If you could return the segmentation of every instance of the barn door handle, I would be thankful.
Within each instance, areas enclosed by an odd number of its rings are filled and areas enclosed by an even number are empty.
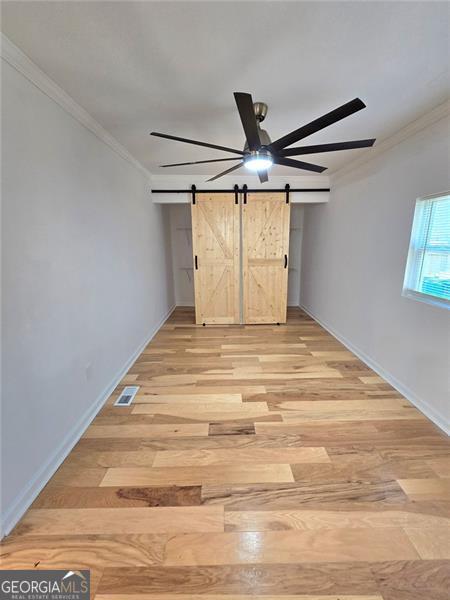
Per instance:
[[[286,254],[284,256],[284,267],[286,270],[288,262],[288,258]]]
[[[194,260],[195,266],[195,270],[198,270],[198,260],[197,255],[195,255]]]

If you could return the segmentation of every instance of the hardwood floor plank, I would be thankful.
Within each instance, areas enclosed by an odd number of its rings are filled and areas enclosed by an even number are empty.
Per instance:
[[[373,594],[378,592],[378,586],[367,563],[337,563],[291,564],[283,565],[267,564],[262,569],[260,565],[229,565],[194,567],[151,567],[141,568],[105,569],[98,590],[98,594],[165,594],[169,593],[184,594],[194,593],[209,594],[226,594],[233,598],[235,594],[265,595],[274,594],[290,595],[323,594]]]
[[[433,477],[433,471],[422,461],[398,461],[382,462],[378,464],[370,464],[369,459],[367,465],[364,464],[364,459],[350,463],[338,464],[334,461],[320,469],[313,465],[298,464],[291,466],[295,481],[321,481],[332,480],[339,481],[343,480],[354,481],[390,481],[405,477]]]
[[[154,396],[163,395],[187,395],[191,396],[198,393],[200,396],[204,394],[223,394],[224,390],[224,385],[207,385],[197,386],[192,384],[185,386],[157,386],[141,379],[139,381],[140,388],[139,392],[141,397],[144,395]],[[226,390],[231,394],[265,394],[265,386],[259,385],[236,385],[233,381],[226,385]]]
[[[106,534],[144,534],[199,531],[203,532],[212,531],[224,531],[224,519],[223,508],[218,506],[190,506],[188,507],[171,507],[95,508],[57,509],[30,509],[20,523],[18,532],[23,536],[48,535],[69,535],[75,531],[79,534],[85,535]]]
[[[364,383],[368,384],[375,383],[384,383],[384,381],[380,376],[374,375],[370,375],[372,376],[362,377],[358,378]]]
[[[405,531],[422,559],[450,559],[450,524],[440,524],[439,526],[431,524],[429,526],[421,525],[415,525],[412,523],[405,527]]]
[[[239,483],[268,482],[293,482],[292,470],[288,464],[266,464],[260,465],[254,464],[252,465],[225,465],[218,469],[213,466],[182,467],[140,468],[114,468],[108,469],[100,485],[105,486],[135,486],[158,485],[203,485],[207,483],[224,483],[228,482]]]
[[[314,507],[332,504],[352,509],[354,503],[363,504],[366,508],[371,507],[379,503],[403,503],[407,501],[407,497],[396,481],[385,481],[370,482],[345,480],[335,482],[326,480],[317,482],[300,482],[285,484],[221,485],[202,485],[202,503],[207,504],[215,504],[224,505],[227,510],[285,510],[296,509],[300,506]]]
[[[60,486],[75,487],[98,486],[107,472],[107,468],[96,467],[90,468],[86,467],[70,466],[70,464],[63,464],[53,476],[47,484],[47,487]]]
[[[143,415],[130,415],[130,422],[134,419],[150,419],[152,424],[171,424],[194,423],[209,423],[209,431],[211,431],[211,425],[217,423],[222,423],[231,427],[235,425],[252,423],[253,425],[258,422],[282,422],[281,414],[269,411],[258,415],[251,416],[228,412],[222,413],[199,413],[195,415],[186,416],[182,416],[167,414]]]
[[[236,408],[234,404],[217,405],[212,408],[206,405],[200,406],[192,406],[163,404],[136,404],[131,412],[135,415],[142,414],[162,414],[181,417],[200,419],[203,421],[218,421],[222,419],[226,419],[235,420],[241,418],[250,418],[268,415],[269,411],[266,403],[256,403],[251,403],[243,404]]]
[[[323,416],[323,418],[315,419],[304,419],[289,420],[283,419],[283,422],[263,422],[255,424],[256,435],[271,436],[297,434],[310,431],[308,428],[315,428],[318,433],[320,428],[326,429],[329,422],[328,417]],[[364,419],[352,418],[356,415],[342,415],[345,417],[333,422],[333,426],[339,423],[351,431],[348,438],[343,437],[342,441],[347,445],[352,439],[357,440],[358,436],[364,436],[367,441],[371,439],[364,433],[358,432],[358,427],[363,426],[366,420],[364,417],[369,415],[360,414]],[[383,435],[374,434],[372,440],[380,442],[383,440]],[[418,437],[425,442],[430,441],[429,437],[418,434]],[[410,443],[415,439],[408,434],[407,439],[404,443]],[[384,436],[384,439],[391,440],[396,436],[389,434]],[[401,430],[398,436],[398,444],[402,443]],[[370,426],[378,421],[372,419],[368,419]]]
[[[255,429],[254,422],[249,420],[241,420],[237,421],[228,421],[210,422],[209,427],[209,436],[231,436],[255,435]]]
[[[443,478],[450,478],[450,456],[443,456],[445,457],[440,457],[428,459],[427,458],[426,462],[438,477]]]
[[[152,466],[157,452],[145,449],[140,450],[122,451],[92,451],[88,452],[84,451],[73,451],[66,461],[66,466],[75,467],[89,467],[87,468],[103,467],[103,468],[124,466]]]
[[[272,354],[268,354],[254,355],[258,360],[259,364],[264,366],[266,362],[270,364],[272,363],[281,364],[289,363],[294,364],[301,364],[318,365],[323,364],[322,360],[314,357],[312,354],[306,351],[302,351],[302,353]]]
[[[293,530],[258,532],[228,532],[217,534],[189,534],[171,537],[166,544],[164,564],[172,566],[189,566],[237,564],[274,564],[286,564],[308,562],[342,562],[398,560],[396,559],[413,560],[420,557],[407,536],[400,528],[384,529],[358,529],[323,529],[319,531],[297,531]],[[385,544],[387,535],[390,540],[390,545]]]
[[[158,565],[162,563],[164,556],[164,549],[167,539],[166,535],[148,535],[142,534],[128,535],[74,535],[72,530],[71,535],[38,535],[32,536],[20,535],[10,536],[2,541],[0,552],[0,563],[2,569],[33,569],[38,562],[40,569],[76,568],[81,569],[102,569],[106,567],[125,567]]]
[[[408,408],[412,406],[404,399],[390,399],[367,400],[316,400],[312,401],[304,400],[297,400],[279,402],[273,403],[277,410],[284,411],[293,411],[299,413],[303,411],[315,411],[327,413],[328,412],[334,413],[343,411],[364,410],[368,411],[381,410],[394,410],[396,411],[405,407]]]
[[[174,414],[182,416],[185,413],[203,413],[207,412],[220,413],[233,413],[251,416],[254,413],[268,412],[268,406],[266,402],[241,403],[237,404],[234,402],[216,402],[211,405],[211,403],[198,403],[194,404],[181,402],[167,404],[154,402],[142,404],[136,404],[133,408],[133,414],[152,414],[156,413],[163,414]]]
[[[324,360],[335,360],[358,361],[358,358],[349,351],[347,350],[323,351],[318,350],[316,351],[311,351],[311,355],[315,357],[320,358]],[[328,336],[322,336],[327,340]],[[319,339],[314,341],[320,341]]]
[[[430,478],[426,479],[400,479],[397,481],[407,495],[412,498],[416,497],[439,498],[450,498],[450,479],[442,478],[437,478],[433,479]]]
[[[303,447],[299,448],[265,448],[235,449],[200,450],[196,452],[190,451],[157,451],[154,463],[154,467],[173,466],[206,466],[210,465],[251,464],[301,463],[329,463],[330,459],[325,449],[320,447],[312,448]]]
[[[450,561],[439,560],[402,561],[398,560],[391,562],[383,562],[370,565],[371,574],[375,579],[384,600],[448,600],[448,591],[450,587]]]
[[[160,404],[165,403],[169,404],[188,403],[198,404],[202,405],[209,404],[215,405],[217,403],[221,404],[225,403],[242,404],[242,394],[229,394],[161,394],[157,395],[141,394],[136,394],[134,402],[135,404],[142,403],[152,403]]]
[[[421,528],[420,531],[429,528],[441,528],[448,536],[450,524],[450,515],[445,517],[398,510],[384,511],[362,510],[358,511],[332,510],[263,510],[259,511],[226,511],[225,516],[225,531],[264,531],[297,529],[301,530],[332,529],[341,528],[345,529],[362,528],[406,528],[407,533],[420,555],[420,550],[409,534],[410,528]],[[436,556],[428,556],[422,558],[445,558]]]
[[[157,438],[161,437],[165,438],[174,437],[190,437],[208,435],[208,424],[198,423],[200,424],[184,424],[174,425],[166,424],[134,425],[130,426],[122,425],[112,426],[91,425],[85,433],[83,437],[92,438],[139,437]]]
[[[434,461],[443,461],[444,464],[450,461],[450,448],[446,445],[438,443],[438,439],[433,442],[428,444],[424,443],[413,443],[399,445],[395,445],[384,442],[380,443],[376,449],[378,454],[385,460],[423,460],[433,471],[433,465]],[[358,453],[360,449],[364,450],[368,447],[363,444],[352,444],[352,450]],[[334,454],[334,452],[331,448],[331,453]]]
[[[235,344],[222,344],[221,349],[225,351],[250,351],[267,350],[267,345],[265,341],[261,343],[247,344],[243,343]],[[280,349],[284,350],[289,349],[302,349],[306,348],[306,344],[302,343],[296,343],[276,344],[277,343],[269,345],[273,351],[275,349]]]
[[[322,412],[320,408],[308,410],[285,410],[281,412],[283,423],[270,423],[258,425],[256,432],[262,434],[268,433],[274,435],[277,431],[281,432],[294,431],[305,424],[317,424],[331,420],[335,422],[356,421],[374,421],[387,419],[392,420],[416,420],[423,421],[425,418],[417,409],[407,407],[397,410],[375,409],[370,410],[360,409],[350,409],[341,411],[337,410],[334,412]]]
[[[315,409],[307,410],[286,411],[282,412],[282,419],[288,424],[301,424],[305,422],[325,420],[331,419],[335,421],[350,421],[381,420],[386,418],[391,420],[404,419],[415,419],[422,420],[426,418],[416,409],[408,406],[398,409],[379,409],[375,406],[371,409],[366,409],[350,408],[342,410],[337,409],[333,412],[330,411],[326,412],[321,411],[320,407],[316,407]]]
[[[33,504],[31,508],[100,508],[104,507],[115,508],[122,508],[138,506],[160,507],[167,506],[197,506],[201,504],[201,486],[132,487],[89,487],[69,488],[52,486],[44,489]]]

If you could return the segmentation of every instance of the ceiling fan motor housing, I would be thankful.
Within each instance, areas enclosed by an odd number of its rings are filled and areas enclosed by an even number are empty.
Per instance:
[[[264,154],[270,154],[265,148],[265,146],[270,146],[271,140],[266,130],[261,129],[260,124],[265,118],[267,114],[268,108],[267,104],[262,102],[254,102],[253,106],[257,123],[257,127],[259,138],[261,145],[259,152],[262,152]],[[250,153],[250,152],[247,140],[246,141],[243,149],[245,153]],[[256,154],[253,151],[252,154]]]
[[[258,123],[258,131],[259,137],[261,144],[261,149],[264,149],[264,147],[269,146],[271,142],[270,136],[268,135],[267,131],[260,128]],[[244,147],[244,152],[250,152],[249,149],[247,141],[246,140]]]
[[[265,118],[267,114],[268,108],[267,104],[262,102],[254,102],[253,105],[255,113],[256,120],[261,123]]]

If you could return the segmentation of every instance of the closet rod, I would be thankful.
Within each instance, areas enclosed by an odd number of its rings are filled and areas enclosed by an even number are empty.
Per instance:
[[[248,193],[286,193],[286,188],[281,188],[251,189],[249,188],[245,190]],[[192,189],[152,189],[150,193],[192,193]],[[290,188],[289,192],[330,192],[330,188]],[[234,193],[236,190],[232,188],[230,189],[195,189],[196,193]],[[239,188],[238,191],[243,192],[243,188]]]

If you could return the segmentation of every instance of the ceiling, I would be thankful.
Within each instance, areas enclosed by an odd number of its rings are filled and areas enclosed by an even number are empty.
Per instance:
[[[251,92],[255,101],[265,101],[270,109],[264,124],[273,140],[359,95],[368,108],[302,141],[303,145],[375,137],[380,141],[449,98],[449,2],[354,2],[214,1],[204,2],[62,1],[2,2],[2,31],[153,173],[176,174],[216,174],[223,166],[209,165],[159,169],[161,163],[227,157],[222,152],[150,137],[149,132],[154,130],[233,147],[242,147],[244,139],[232,91]],[[330,173],[370,149],[299,157],[328,167]],[[272,174],[305,175],[309,173],[276,166]]]

